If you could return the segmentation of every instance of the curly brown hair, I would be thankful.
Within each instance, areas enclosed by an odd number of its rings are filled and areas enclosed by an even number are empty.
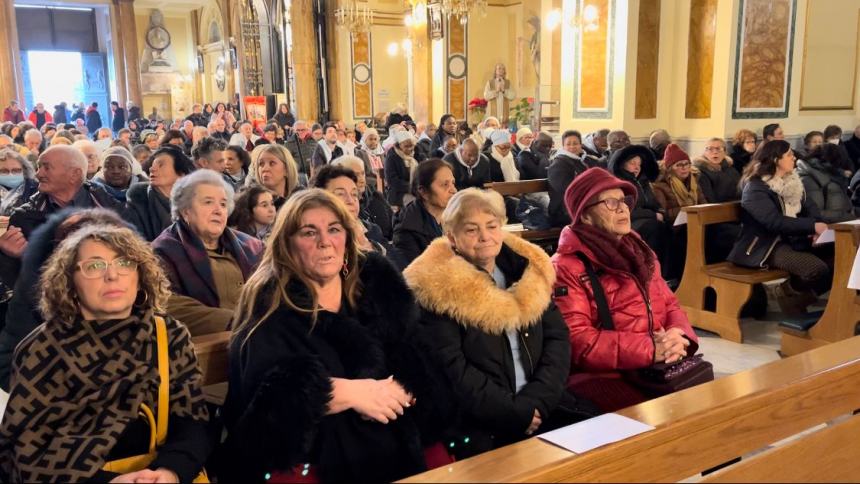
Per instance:
[[[73,279],[80,246],[87,240],[94,240],[103,243],[120,255],[138,263],[139,291],[144,293],[143,302],[136,306],[159,313],[165,313],[170,292],[170,284],[149,244],[128,228],[97,224],[86,226],[74,232],[63,241],[47,261],[40,282],[40,301],[39,306],[45,321],[72,321],[81,313]]]

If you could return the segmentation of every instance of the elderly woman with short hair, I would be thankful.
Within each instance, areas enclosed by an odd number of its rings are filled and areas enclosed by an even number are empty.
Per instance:
[[[170,314],[187,325],[193,335],[225,331],[235,309],[242,287],[256,265],[264,247],[260,240],[227,227],[227,220],[234,207],[234,191],[217,172],[209,170],[199,170],[176,182],[171,193],[171,214],[174,222],[153,243],[154,249],[162,260],[173,290],[169,303]]]
[[[63,241],[47,263],[41,278],[40,308],[45,321],[17,346],[13,360],[9,401],[0,430],[0,478],[5,482],[189,482],[200,474],[211,447],[207,431],[208,413],[201,389],[202,379],[188,330],[165,313],[169,291],[168,282],[149,245],[129,229],[102,225],[92,225],[79,229]]]
[[[31,163],[17,152],[9,148],[1,148],[0,153],[0,201],[0,216],[10,216],[14,209],[27,202],[31,196],[38,191],[38,182],[35,178],[34,168]]]
[[[440,372],[446,375],[452,386],[462,415],[452,433],[450,447],[460,459],[523,439],[527,436],[597,414],[592,405],[565,392],[570,356],[567,327],[551,299],[555,274],[548,255],[541,248],[502,230],[507,214],[502,197],[495,192],[469,188],[455,194],[442,214],[443,237],[437,238],[403,273],[422,310],[422,322]]]
[[[631,213],[638,195],[637,189],[632,183],[616,178],[602,168],[591,168],[577,177],[565,192],[565,203],[572,222],[562,230],[558,249],[553,258],[557,279],[554,286],[554,300],[561,311],[570,333],[572,372],[569,384],[573,391],[593,400],[603,411],[613,411],[643,401],[646,397],[639,389],[628,384],[621,376],[622,371],[644,369],[655,363],[673,363],[688,355],[694,354],[697,347],[697,337],[676,298],[661,276],[660,264],[655,254],[632,228]],[[598,302],[602,296],[606,306]]]

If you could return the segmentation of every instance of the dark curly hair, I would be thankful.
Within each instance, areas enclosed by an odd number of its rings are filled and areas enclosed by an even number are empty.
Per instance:
[[[237,195],[235,201],[235,207],[227,222],[228,226],[232,227],[244,233],[252,236],[256,236],[257,232],[255,227],[253,211],[257,204],[261,195],[267,193],[271,193],[274,199],[275,193],[262,186],[256,184],[243,188]]]
[[[325,165],[318,170],[311,184],[311,188],[318,188],[325,189],[330,181],[342,177],[346,177],[357,183],[358,179],[354,172],[350,169],[339,165]]]

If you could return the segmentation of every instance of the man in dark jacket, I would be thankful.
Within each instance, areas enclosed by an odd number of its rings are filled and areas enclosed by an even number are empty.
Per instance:
[[[85,122],[89,133],[94,134],[103,126],[102,120],[100,114],[98,110],[98,102],[93,102],[86,112],[86,118]]]
[[[479,153],[478,143],[471,139],[466,139],[459,148],[445,156],[444,161],[448,162],[453,168],[457,191],[470,187],[474,187],[483,189],[485,184],[495,182],[505,182],[500,163]]]
[[[205,115],[202,111],[202,105],[198,103],[194,104],[192,108],[193,112],[188,116],[185,119],[192,122],[196,126],[207,126],[208,120]]]
[[[39,158],[39,169],[36,176],[39,182],[39,191],[31,197],[29,201],[14,211],[9,219],[9,229],[0,239],[0,277],[9,287],[13,287],[20,267],[20,258],[32,231],[45,222],[48,216],[66,207],[94,208],[99,206],[120,212],[122,204],[98,186],[86,182],[87,160],[80,151],[70,146],[56,145],[47,149]]]
[[[132,103],[128,102],[127,106],[128,114],[128,122],[135,121],[141,118],[141,114],[140,107],[136,106]]]
[[[68,123],[69,119],[67,110],[67,106],[66,102],[60,102],[59,104],[54,106],[53,121],[58,126]]]
[[[549,156],[554,144],[552,137],[545,133],[540,132],[530,146],[530,149],[521,151],[517,158],[517,167],[521,176],[521,180],[527,180],[544,179],[548,177],[548,168],[550,164]]]
[[[324,137],[317,145],[313,154],[311,172],[313,175],[314,170],[330,163],[344,154],[343,150],[337,143],[337,126],[333,123],[327,123],[324,128]]]
[[[310,175],[310,169],[314,152],[316,148],[317,144],[311,136],[311,131],[306,121],[301,120],[294,122],[293,129],[293,134],[286,142],[286,147],[290,152],[296,164],[301,178],[305,179],[305,185]]]
[[[113,117],[112,124],[112,131],[116,133],[125,127],[126,120],[125,119],[125,110],[119,106],[119,102],[113,101],[111,103],[111,109]]]

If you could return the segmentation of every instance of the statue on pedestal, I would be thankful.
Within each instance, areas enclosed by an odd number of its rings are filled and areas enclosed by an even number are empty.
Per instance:
[[[507,125],[509,121],[510,101],[515,100],[515,92],[511,87],[511,83],[506,77],[506,68],[504,64],[500,63],[495,66],[494,76],[486,83],[484,91],[484,96],[489,102],[487,108],[487,116],[493,116],[499,119],[502,125]]]

